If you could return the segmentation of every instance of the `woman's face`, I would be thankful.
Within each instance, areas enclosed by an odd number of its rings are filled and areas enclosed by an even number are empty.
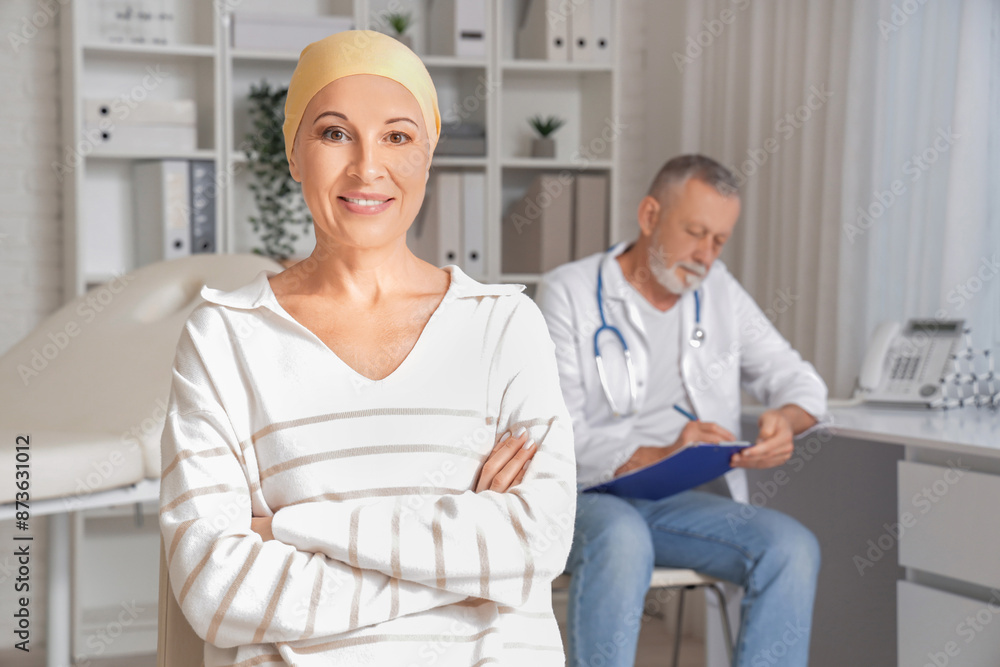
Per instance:
[[[306,108],[296,136],[290,167],[293,178],[302,183],[304,198],[315,222],[317,240],[325,237],[335,244],[359,248],[374,248],[389,245],[404,236],[423,202],[430,160],[430,142],[419,104],[404,86],[388,78],[366,74],[345,77],[328,84],[313,97]]]

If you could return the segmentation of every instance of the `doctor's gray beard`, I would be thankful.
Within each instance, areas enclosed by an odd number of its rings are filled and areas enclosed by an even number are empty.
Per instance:
[[[657,235],[652,241],[649,254],[649,263],[650,271],[659,284],[673,294],[682,295],[699,287],[707,274],[707,267],[697,262],[678,261],[668,266]],[[687,273],[683,281],[677,274],[678,267],[687,269],[695,274]]]

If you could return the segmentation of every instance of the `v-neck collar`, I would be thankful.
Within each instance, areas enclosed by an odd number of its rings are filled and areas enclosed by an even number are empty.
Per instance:
[[[272,306],[271,302],[276,301],[268,279],[280,272],[264,269],[249,283],[237,289],[226,291],[204,285],[200,292],[203,299],[210,302],[234,308],[251,309],[263,306]],[[451,273],[451,280],[445,298],[476,298],[490,296],[514,295],[523,291],[526,287],[521,284],[495,284],[481,283],[468,276],[456,265],[448,265],[441,268]]]
[[[440,319],[442,310],[453,300],[478,297],[516,295],[526,288],[522,284],[482,284],[468,276],[456,265],[448,265],[442,268],[450,273],[450,283],[443,297],[426,322],[413,346],[397,367],[385,377],[376,380],[363,375],[345,361],[310,329],[296,319],[282,307],[270,285],[269,278],[279,273],[265,269],[260,271],[252,282],[235,290],[224,291],[204,286],[200,295],[207,301],[232,308],[247,309],[266,307],[302,330],[340,366],[360,383],[367,384],[383,383],[402,375],[426,345],[424,341],[435,322]]]

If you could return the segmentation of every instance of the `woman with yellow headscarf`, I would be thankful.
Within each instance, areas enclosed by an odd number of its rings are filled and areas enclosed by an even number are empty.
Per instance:
[[[479,665],[492,664],[563,665],[563,649],[551,606],[550,583],[563,569],[572,537],[576,490],[571,423],[560,392],[552,342],[541,314],[520,286],[479,284],[455,266],[435,267],[416,258],[406,246],[406,233],[421,206],[441,123],[435,90],[426,68],[408,48],[381,33],[350,30],[311,44],[302,53],[288,91],[284,132],[290,167],[315,221],[316,246],[309,258],[280,273],[263,271],[248,285],[228,293],[203,287],[204,303],[192,312],[177,347],[168,417],[164,426],[160,522],[174,596],[194,630],[206,640],[205,665]]]

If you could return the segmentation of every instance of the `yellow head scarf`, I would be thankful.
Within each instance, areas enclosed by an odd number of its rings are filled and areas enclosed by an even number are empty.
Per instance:
[[[419,57],[399,41],[385,34],[368,30],[352,30],[334,34],[306,46],[301,53],[290,83],[285,105],[285,118],[283,128],[286,155],[290,160],[295,137],[306,106],[317,93],[328,84],[343,77],[360,74],[370,74],[386,77],[403,85],[416,99],[420,107],[430,140],[432,153],[438,140],[441,124],[436,91],[429,73]]]

